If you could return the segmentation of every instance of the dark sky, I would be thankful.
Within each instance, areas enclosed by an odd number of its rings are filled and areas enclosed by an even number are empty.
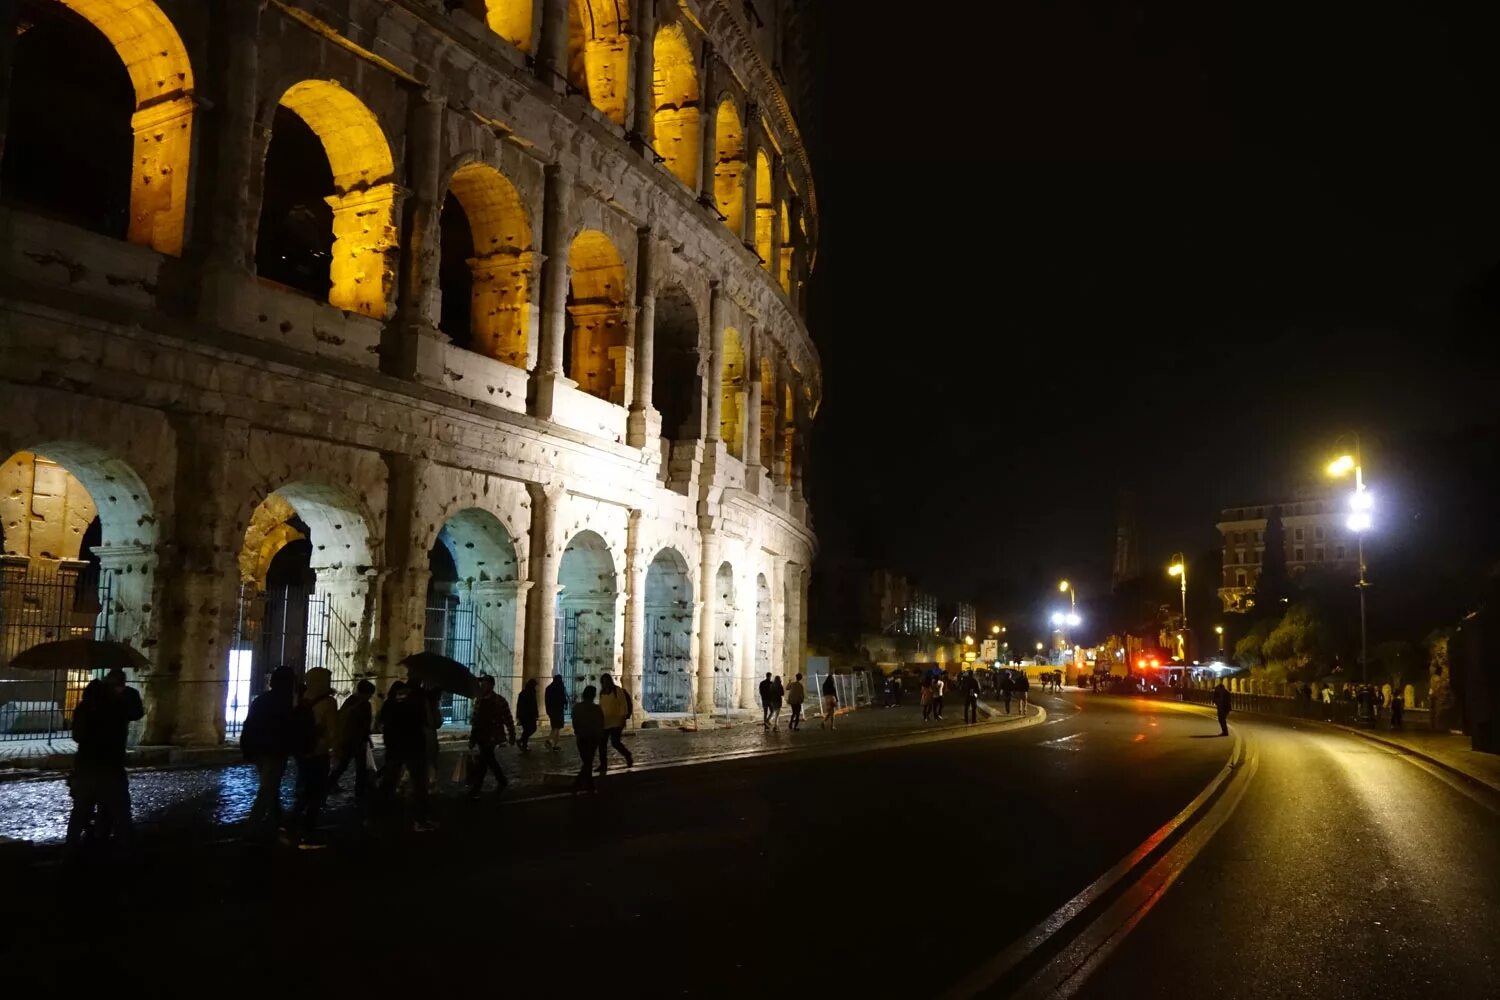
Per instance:
[[[1138,494],[1146,563],[1214,546],[1220,506],[1275,496],[1313,476],[1343,430],[1363,432],[1373,475],[1382,454],[1499,417],[1496,336],[1500,331],[1500,63],[1492,53],[1500,19],[1479,5],[1435,3],[1277,6],[1204,3],[1019,2],[906,8],[821,2],[819,107],[812,127],[822,231],[810,313],[826,373],[809,483],[824,556],[865,558],[909,572],[945,597],[971,596],[997,614],[1065,574],[1097,593],[1108,586],[1117,496],[1126,487]]]

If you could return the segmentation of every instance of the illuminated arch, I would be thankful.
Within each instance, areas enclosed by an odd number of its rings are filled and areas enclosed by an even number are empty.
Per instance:
[[[743,458],[747,381],[746,358],[741,339],[736,329],[732,328],[725,329],[722,365],[722,398],[720,428],[720,437],[725,443],[729,454],[737,458]]]
[[[679,24],[664,25],[658,32],[653,47],[653,74],[654,146],[669,171],[692,190],[698,186],[698,163],[701,153],[700,92],[695,59],[685,31]]]
[[[755,190],[756,196],[755,219],[755,248],[766,270],[774,271],[775,264],[773,260],[772,235],[775,212],[770,159],[763,149],[756,152]]]
[[[532,47],[533,21],[533,0],[482,0],[484,19],[490,30],[523,52],[530,52]]]
[[[780,250],[780,259],[777,263],[778,270],[777,275],[779,283],[783,289],[784,293],[790,294],[790,278],[794,247],[794,235],[791,230],[789,206],[786,200],[782,200],[780,206],[782,242]]]
[[[535,262],[531,229],[518,190],[502,173],[487,164],[473,161],[461,165],[454,173],[449,187],[468,220],[475,253],[468,263],[472,279],[469,347],[478,353],[523,369],[528,367],[531,323],[531,280]]]
[[[626,273],[622,258],[607,236],[596,230],[585,230],[575,238],[569,250],[570,285],[568,299],[568,336],[571,342],[566,373],[582,391],[620,405],[624,404],[627,335],[626,326]]]
[[[782,441],[783,459],[783,485],[789,485],[792,479],[795,441],[794,396],[790,379],[784,384],[783,393]]]
[[[592,104],[617,124],[624,126],[630,71],[630,38],[626,35],[629,19],[629,0],[569,0],[569,79],[573,86],[587,94]]]
[[[725,218],[725,224],[732,232],[743,232],[744,200],[744,174],[745,162],[744,131],[736,104],[726,97],[719,105],[715,118],[715,145],[714,190],[715,204],[719,214]]]
[[[694,594],[688,563],[676,549],[667,546],[659,551],[648,566],[645,585],[645,655],[641,696],[645,710],[654,713],[691,711],[693,688],[692,653],[692,625]]]
[[[387,316],[398,244],[395,214],[394,164],[387,139],[375,115],[356,97],[334,81],[312,80],[293,84],[278,103],[295,114],[319,137],[333,175],[334,190],[326,200],[333,210],[333,242],[328,300],[335,307],[383,320]]]
[[[776,370],[769,357],[762,356],[760,364],[761,369],[762,393],[761,397],[760,450],[762,465],[768,469],[773,466],[777,441],[777,419]]]
[[[183,248],[194,110],[194,80],[188,54],[173,24],[152,0],[60,0],[63,4],[98,28],[118,53],[134,87],[136,107],[130,123],[134,134],[128,241],[176,256]]]

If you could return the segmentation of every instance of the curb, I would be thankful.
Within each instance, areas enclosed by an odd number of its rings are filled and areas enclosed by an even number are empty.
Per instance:
[[[1359,736],[1366,740],[1417,758],[1456,776],[1500,795],[1500,784],[1465,770],[1423,751],[1399,742],[1359,728],[1335,723],[1319,722],[1319,725]]]

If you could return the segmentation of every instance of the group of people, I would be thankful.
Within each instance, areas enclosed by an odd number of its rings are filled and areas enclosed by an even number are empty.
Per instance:
[[[768,729],[778,729],[783,703],[789,708],[788,731],[800,731],[803,719],[803,708],[807,693],[802,674],[798,673],[792,681],[784,684],[781,677],[774,677],[769,671],[760,683],[758,690],[763,710],[763,726]],[[822,710],[821,728],[833,729],[839,701],[832,674],[826,677],[820,690]]]
[[[85,687],[72,715],[72,733],[77,746],[74,768],[69,780],[72,805],[67,825],[66,842],[71,849],[87,844],[99,845],[128,840],[131,830],[131,802],[125,766],[130,724],[145,715],[140,693],[127,685],[124,670],[113,669],[102,678],[91,680]]]

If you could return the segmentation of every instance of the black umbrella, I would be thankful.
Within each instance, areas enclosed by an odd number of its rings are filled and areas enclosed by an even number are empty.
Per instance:
[[[74,638],[43,643],[25,650],[10,660],[9,667],[22,670],[98,669],[102,670],[119,669],[149,670],[151,664],[141,652],[122,642],[84,638]]]
[[[463,664],[449,657],[424,651],[404,658],[399,664],[406,668],[411,679],[422,681],[429,686],[471,698],[477,694],[477,680]]]

